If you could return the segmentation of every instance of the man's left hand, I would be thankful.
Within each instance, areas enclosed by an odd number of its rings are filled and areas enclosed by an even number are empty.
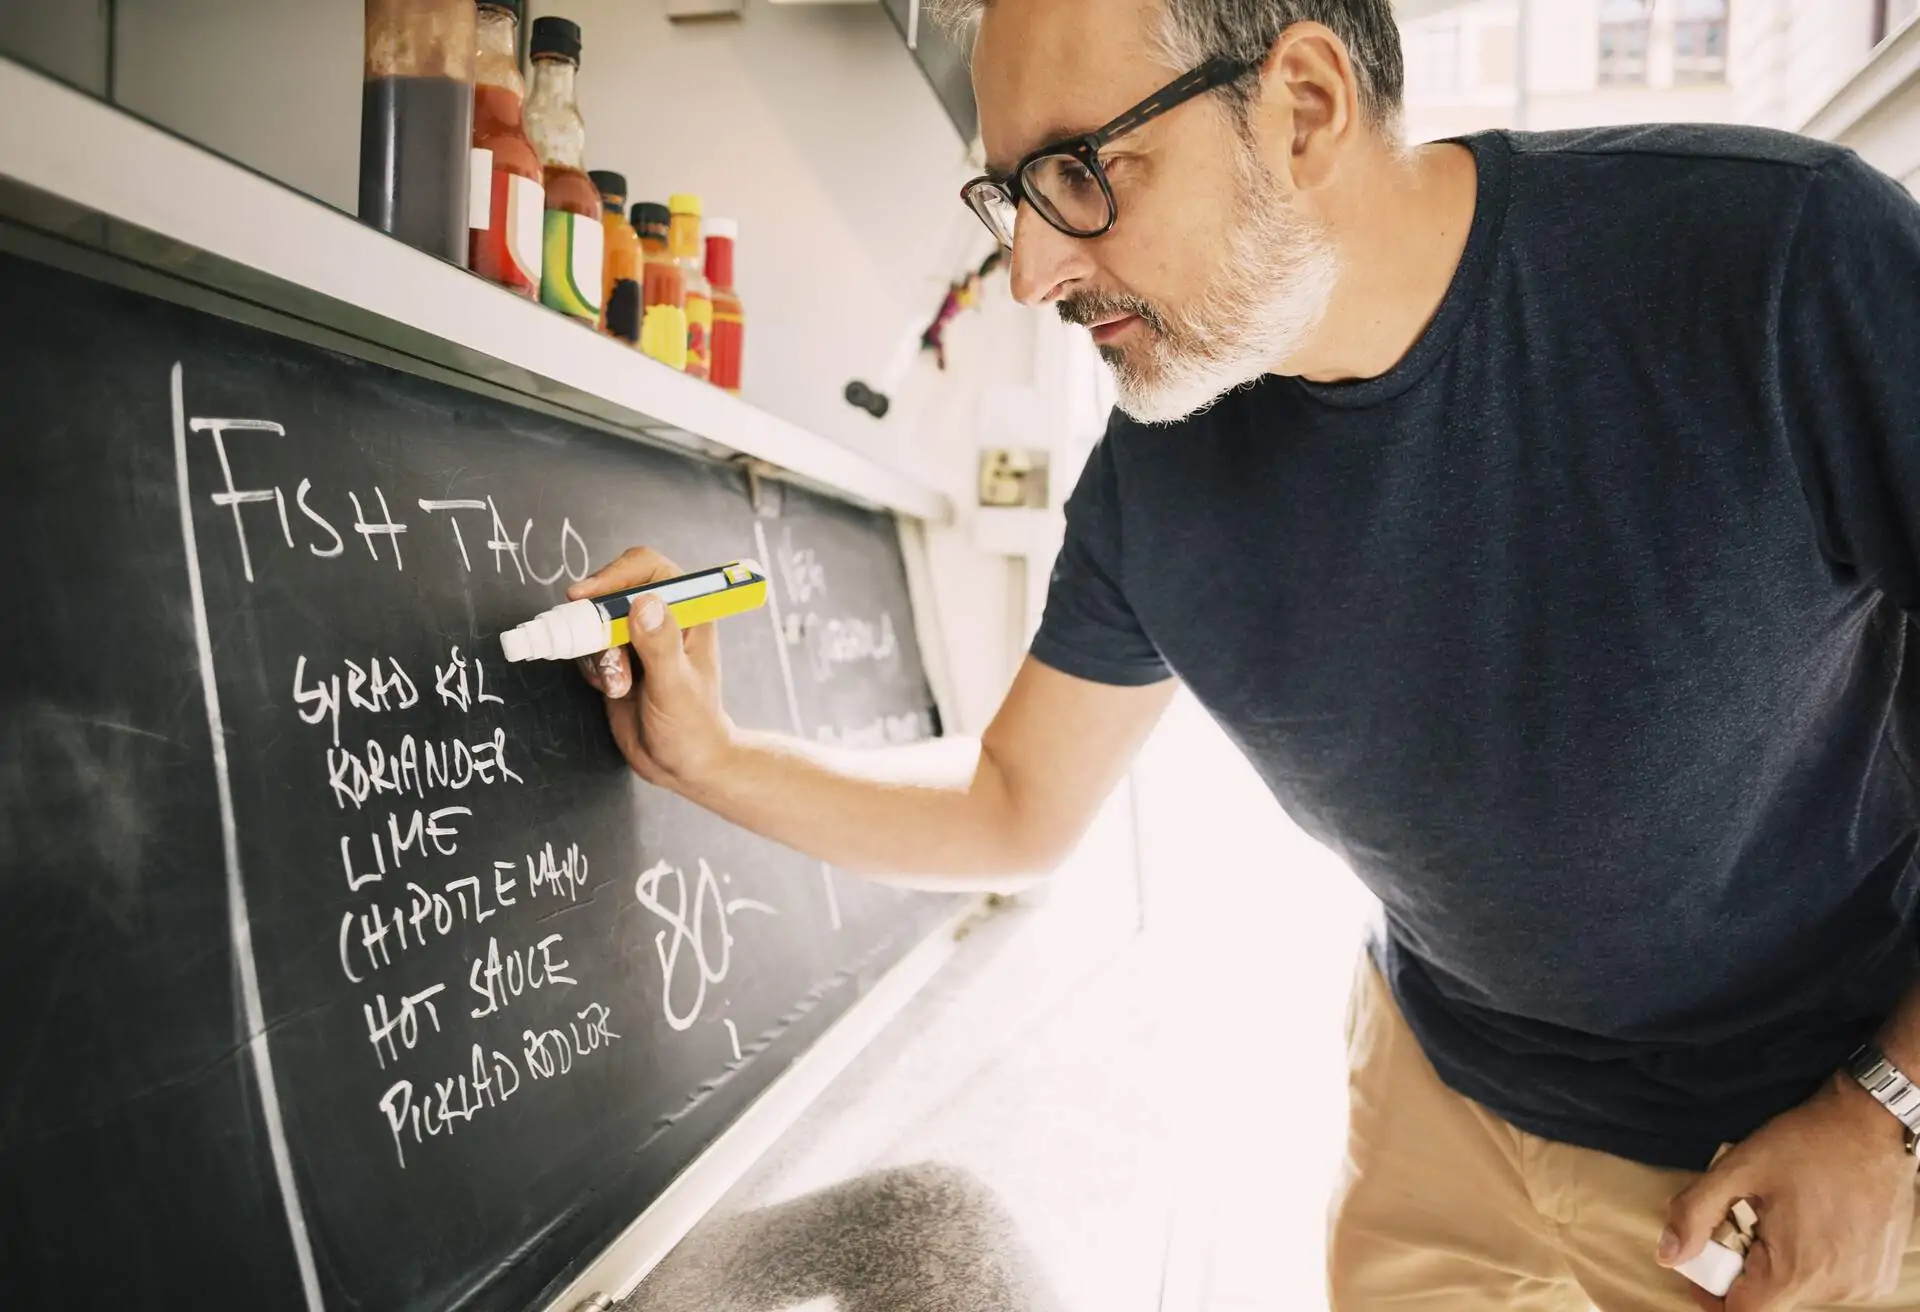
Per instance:
[[[1756,1238],[1724,1300],[1687,1283],[1698,1305],[1709,1312],[1786,1312],[1808,1305],[1873,1298],[1895,1291],[1914,1213],[1916,1162],[1904,1149],[1901,1123],[1841,1071],[1806,1102],[1783,1113],[1723,1154],[1704,1175],[1673,1198],[1658,1260],[1669,1267],[1699,1254],[1738,1198],[1747,1198],[1757,1214]]]

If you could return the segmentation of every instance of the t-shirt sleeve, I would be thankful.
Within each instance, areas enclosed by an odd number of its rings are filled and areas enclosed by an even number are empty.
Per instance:
[[[1111,685],[1140,686],[1170,678],[1170,671],[1129,604],[1123,588],[1120,552],[1120,503],[1110,435],[1097,443],[1066,506],[1066,535],[1052,573],[1047,602],[1030,654],[1048,666],[1077,677]]]
[[[1911,614],[1920,614],[1920,202],[1849,151],[1821,168],[1811,181],[1788,255],[1779,308],[1778,375],[1782,413],[1827,559],[1840,575],[1877,589]]]

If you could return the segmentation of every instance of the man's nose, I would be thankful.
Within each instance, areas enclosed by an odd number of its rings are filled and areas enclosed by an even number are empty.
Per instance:
[[[1048,304],[1060,298],[1072,283],[1085,277],[1092,267],[1087,242],[1061,233],[1033,210],[1030,204],[1022,203],[1017,212],[1009,276],[1012,294],[1019,303],[1030,307]]]

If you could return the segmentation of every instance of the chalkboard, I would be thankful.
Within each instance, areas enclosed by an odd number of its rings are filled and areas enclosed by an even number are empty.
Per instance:
[[[601,706],[567,663],[504,664],[495,638],[629,543],[648,542],[690,565],[763,558],[774,604],[719,625],[727,704],[736,721],[838,742],[903,742],[939,732],[911,621],[901,548],[889,517],[787,486],[755,510],[739,472],[14,255],[0,255],[0,595],[9,631],[0,701],[0,1054],[0,1304],[494,1309],[534,1306],[647,1206],[822,1030],[951,910],[949,900],[873,886],[732,827],[633,777],[611,746]]]

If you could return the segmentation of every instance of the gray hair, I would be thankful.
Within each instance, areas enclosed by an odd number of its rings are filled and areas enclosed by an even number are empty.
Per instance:
[[[1377,128],[1397,135],[1404,84],[1403,56],[1391,0],[1163,0],[1157,45],[1168,66],[1183,71],[1220,55],[1249,63],[1260,61],[1285,29],[1301,21],[1322,23],[1345,44],[1354,69],[1363,114]],[[935,18],[956,33],[969,29],[992,0],[930,0]],[[1244,127],[1254,91],[1250,79],[1242,79],[1223,91],[1237,122]]]

